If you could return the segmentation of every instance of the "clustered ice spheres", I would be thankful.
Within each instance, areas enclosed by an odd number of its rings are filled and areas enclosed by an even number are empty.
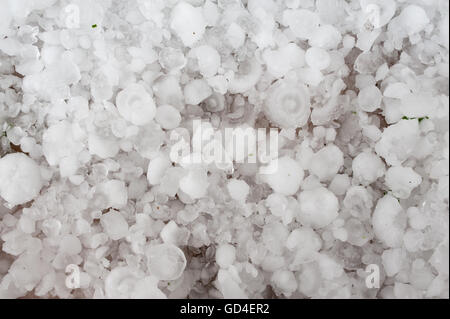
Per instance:
[[[449,92],[449,5],[447,0],[124,0],[0,0],[0,125],[2,129],[0,157],[0,298],[38,297],[53,298],[448,298],[449,294]],[[175,133],[189,142],[194,134],[192,122],[200,119],[211,128],[273,128],[278,130],[278,169],[270,174],[258,174],[258,164],[236,163],[231,169],[202,164],[188,165],[174,161],[170,154]],[[367,265],[379,266],[380,288],[366,286]],[[66,285],[76,274],[77,287]]]

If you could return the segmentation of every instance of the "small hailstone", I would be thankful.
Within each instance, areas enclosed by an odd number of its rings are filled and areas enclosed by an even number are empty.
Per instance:
[[[193,51],[198,61],[199,70],[201,74],[205,77],[210,77],[214,76],[217,72],[219,68],[221,63],[221,59],[219,54],[216,49],[208,45],[201,45],[203,46],[196,47]]]
[[[35,198],[39,193],[44,184],[44,180],[41,174],[40,166],[32,159],[22,153],[13,153],[3,156],[0,160],[0,196],[11,205],[16,205],[23,204]]]
[[[216,263],[222,268],[227,268],[235,262],[236,255],[236,251],[235,247],[229,244],[221,244],[216,250]]]
[[[277,78],[280,78],[284,76],[290,71],[297,68],[304,66],[305,55],[304,51],[294,43],[290,43],[276,50],[266,50],[262,55],[263,59],[267,65],[268,71],[271,75]]]
[[[176,280],[182,275],[184,270],[186,266],[186,258],[182,250],[176,246],[168,243],[152,245],[147,248],[145,253],[147,260],[147,264],[150,274],[154,276],[160,280]]]
[[[385,166],[383,162],[380,157],[373,153],[369,152],[363,152],[356,156],[353,160],[352,164],[353,176],[354,179],[363,185],[366,186],[374,182],[379,178],[383,176],[385,172]]]
[[[327,181],[332,179],[337,173],[344,163],[343,153],[338,147],[332,144],[326,146],[319,151],[313,155],[309,168],[310,172],[318,177],[322,181],[326,180]]]
[[[293,272],[292,271],[284,270],[278,270],[273,273],[271,280],[275,285],[276,287],[282,291],[285,295],[289,296],[294,292],[296,291],[298,286],[297,283],[296,279]]]
[[[240,202],[244,203],[249,193],[249,187],[248,185],[245,181],[241,180],[233,179],[229,181],[227,185],[227,189],[231,197],[232,198],[237,201]]]
[[[262,176],[262,179],[276,192],[286,196],[290,195],[294,195],[298,190],[302,181],[304,176],[304,172],[299,163],[295,160],[289,157],[285,156],[277,160],[277,166],[274,172],[267,174]]]
[[[341,33],[336,28],[331,25],[322,25],[314,30],[309,41],[309,44],[314,47],[318,47],[326,50],[333,49],[337,48],[342,39]]]
[[[312,36],[314,31],[318,28],[320,23],[320,19],[318,15],[314,12],[307,10],[301,9],[299,10],[285,10],[283,14],[283,23],[289,27],[295,36],[303,40],[306,39],[310,39]]]
[[[325,69],[330,65],[331,61],[331,60],[330,56],[326,50],[319,48],[315,47],[311,47],[306,51],[305,58],[306,62],[312,69],[321,70]]]
[[[124,217],[118,212],[111,209],[108,213],[102,215],[100,219],[101,224],[104,230],[109,237],[113,240],[118,240],[127,236],[128,234],[128,224]]]
[[[241,47],[244,44],[246,36],[245,31],[237,24],[233,22],[229,26],[225,35],[227,41],[233,49],[237,49]]]
[[[170,105],[162,105],[157,108],[156,111],[155,119],[158,124],[160,124],[163,129],[170,130],[175,128],[178,127],[181,121],[181,116],[179,111],[174,107]]]
[[[72,235],[65,235],[61,240],[59,245],[60,252],[66,254],[70,256],[79,254],[82,250],[81,242],[80,241],[76,236]]]
[[[191,47],[203,37],[205,30],[206,26],[206,22],[203,13],[203,9],[195,7],[188,3],[184,2],[179,2],[172,10],[170,23],[170,27],[176,34],[181,40],[186,47]]]
[[[310,98],[308,90],[305,86],[299,85],[294,86],[282,80],[279,80],[270,87],[264,106],[264,112],[270,121],[271,121],[283,128],[296,128],[304,126],[307,122],[311,113],[310,104]]]
[[[118,93],[116,98],[116,102],[118,110],[121,116],[125,119],[133,124],[138,126],[147,124],[152,121],[155,116],[156,110],[155,104],[151,95],[147,93],[146,89],[140,84],[135,83],[130,85],[123,90]]]
[[[382,99],[382,95],[380,91],[376,86],[372,85],[371,86],[363,87],[365,88],[361,89],[358,95],[358,103],[361,109],[366,112],[373,112],[379,108],[381,104]]]
[[[189,170],[188,174],[181,178],[179,184],[180,189],[189,196],[193,199],[198,199],[206,196],[208,189],[209,184],[207,175],[205,171],[201,170]]]
[[[398,198],[405,199],[409,197],[413,189],[420,185],[422,181],[422,177],[418,174],[410,167],[403,167],[400,166],[396,167],[390,167],[387,171],[385,176],[385,180],[386,186],[388,186],[394,196]]]
[[[375,235],[380,240],[387,246],[393,248],[400,247],[402,244],[404,232],[406,225],[406,215],[403,210],[397,199],[390,195],[386,195],[378,201],[372,217],[372,222]]]
[[[301,192],[298,198],[298,201],[300,205],[300,211],[299,218],[301,223],[316,228],[322,228],[330,224],[338,215],[338,210],[339,208],[338,201],[335,195],[324,187],[318,187],[313,189]]]
[[[184,89],[185,102],[188,104],[194,105],[198,105],[199,104],[210,96],[211,96],[212,92],[211,88],[210,87],[206,81],[201,79],[196,79],[198,80],[193,80],[187,84],[186,85]]]
[[[155,159],[150,160],[147,171],[147,179],[150,185],[157,185],[159,184],[167,169],[171,166],[171,162],[170,161],[165,155],[161,154],[161,155],[154,158]]]

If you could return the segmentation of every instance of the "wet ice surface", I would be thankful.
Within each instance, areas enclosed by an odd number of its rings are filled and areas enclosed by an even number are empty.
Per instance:
[[[0,206],[0,298],[274,298],[449,298],[449,196],[448,1],[342,0],[76,0],[64,2],[53,0],[0,0]],[[272,128],[278,131],[278,167],[269,174],[261,174],[260,163],[240,163],[232,156],[224,166],[202,163],[190,164],[176,158],[171,150],[179,145],[173,135],[189,141],[205,132],[191,125],[201,118],[203,128]],[[379,271],[379,287],[366,280],[374,264]]]

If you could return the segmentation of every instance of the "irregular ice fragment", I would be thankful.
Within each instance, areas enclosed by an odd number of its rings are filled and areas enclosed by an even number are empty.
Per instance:
[[[236,179],[232,179],[228,182],[227,187],[227,189],[232,199],[242,203],[245,203],[247,197],[250,189],[248,185],[245,181]]]
[[[373,213],[372,220],[374,232],[377,238],[387,246],[393,248],[401,247],[406,224],[406,215],[403,210],[397,199],[389,195],[385,195],[383,198],[379,199]]]

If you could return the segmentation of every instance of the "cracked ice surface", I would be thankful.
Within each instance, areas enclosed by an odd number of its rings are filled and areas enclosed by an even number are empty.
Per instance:
[[[129,0],[0,0],[0,245],[0,298],[337,298],[449,298],[449,72],[449,5],[447,0]],[[209,163],[190,164],[176,160],[171,151],[177,145],[170,136],[180,136],[188,141],[203,134],[192,121],[202,119],[201,128],[274,128],[278,133],[278,168],[269,174],[261,174],[260,163],[241,163],[233,156],[222,168]],[[377,265],[379,286],[366,285],[367,267]]]

